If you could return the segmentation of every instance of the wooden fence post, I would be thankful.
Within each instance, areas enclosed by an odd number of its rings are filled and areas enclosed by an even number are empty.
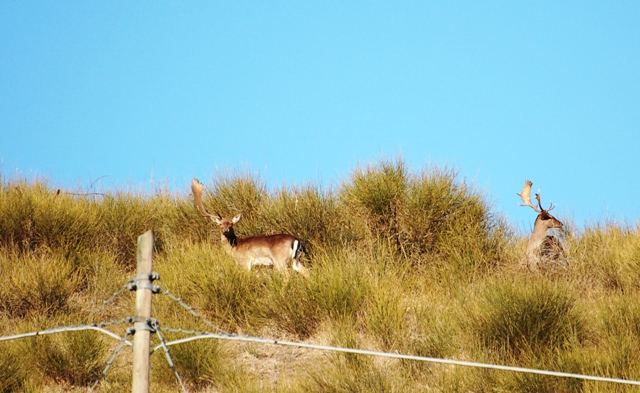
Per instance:
[[[152,258],[154,242],[153,234],[150,230],[138,237],[137,250],[137,275],[134,284],[136,287],[136,312],[135,333],[133,345],[133,358],[132,393],[149,393],[150,346],[150,342],[151,328],[150,324],[152,297],[152,283],[151,279],[152,269]]]

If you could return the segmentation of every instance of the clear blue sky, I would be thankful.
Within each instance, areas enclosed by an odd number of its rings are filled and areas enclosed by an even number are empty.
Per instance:
[[[609,218],[636,223],[640,214],[637,197],[640,192],[640,1],[446,2],[288,2],[129,2],[5,1],[0,3],[0,170],[3,177],[44,177],[57,187],[87,187],[97,178],[99,187],[146,188],[153,182],[185,193],[192,176],[208,182],[217,169],[239,168],[257,173],[271,186],[317,183],[329,188],[348,176],[353,166],[400,154],[415,170],[429,164],[451,165],[487,195],[495,207],[515,225],[528,230],[535,216],[530,209],[519,207],[517,194],[527,177],[542,191],[543,205],[553,200],[557,218],[572,220],[580,227]]]

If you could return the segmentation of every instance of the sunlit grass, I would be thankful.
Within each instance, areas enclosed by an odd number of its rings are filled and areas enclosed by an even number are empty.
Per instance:
[[[309,276],[279,273],[270,268],[243,269],[221,248],[219,228],[197,212],[188,194],[169,194],[163,191],[148,195],[119,190],[102,195],[76,195],[51,188],[45,180],[3,180],[0,189],[0,330],[5,335],[79,323],[117,320],[133,314],[134,295],[127,291],[84,321],[134,275],[136,238],[149,228],[155,233],[154,269],[161,274],[157,284],[195,309],[210,325],[164,294],[154,296],[154,315],[163,327],[199,331],[217,331],[212,324],[227,332],[409,354],[505,364],[631,379],[640,379],[640,298],[640,235],[637,226],[606,221],[577,232],[570,228],[562,233],[570,267],[554,274],[524,272],[518,268],[526,239],[517,235],[478,189],[459,177],[455,169],[433,166],[414,171],[401,158],[385,159],[355,168],[334,190],[311,184],[270,189],[257,175],[244,172],[219,173],[203,182],[207,190],[203,200],[209,211],[225,215],[243,214],[236,229],[239,236],[285,232],[300,237],[305,247],[303,262],[309,269]],[[276,347],[263,348],[207,339],[169,348],[176,366],[191,392],[276,391],[280,392],[459,391],[567,392],[634,391],[614,384],[459,367]],[[97,378],[117,343],[93,332],[61,334],[0,343],[0,392],[84,389]],[[96,391],[112,392],[130,390],[130,349],[124,350]],[[152,358],[153,391],[168,392],[180,389],[160,350]],[[165,330],[166,340],[185,336]]]

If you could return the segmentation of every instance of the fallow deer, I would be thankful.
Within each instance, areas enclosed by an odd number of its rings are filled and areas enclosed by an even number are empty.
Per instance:
[[[289,260],[291,260],[293,269],[302,274],[307,276],[307,270],[299,261],[301,249],[301,242],[295,237],[289,234],[262,235],[239,238],[235,235],[233,226],[241,219],[241,213],[232,218],[224,218],[219,215],[209,213],[205,208],[202,197],[205,187],[194,177],[191,184],[196,207],[202,216],[208,217],[220,227],[221,233],[221,240],[226,250],[236,261],[240,265],[245,267],[250,271],[253,265],[273,265],[278,271],[286,271]]]
[[[531,203],[531,193],[532,181],[526,180],[523,189],[519,195],[523,202],[520,206],[528,206],[535,210],[538,214],[534,226],[533,232],[527,243],[526,250],[526,265],[531,270],[537,270],[540,264],[554,264],[561,265],[566,267],[566,259],[562,245],[556,237],[547,234],[547,230],[551,228],[562,228],[564,224],[549,213],[555,206],[551,203],[549,208],[543,209],[541,203],[540,192],[536,193],[537,207]]]

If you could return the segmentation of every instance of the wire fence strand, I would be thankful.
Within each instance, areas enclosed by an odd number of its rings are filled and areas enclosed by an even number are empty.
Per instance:
[[[4,336],[0,337],[0,341],[6,341],[24,338],[28,337],[41,336],[51,334],[73,331],[93,330],[98,331],[115,339],[119,340],[123,340],[123,338],[117,334],[103,327],[93,324],[95,325],[82,325],[74,326],[76,325],[66,326],[60,327],[25,333],[8,336]],[[125,344],[133,347],[133,343],[125,339]]]
[[[91,318],[103,310],[108,305],[118,297],[124,292],[129,289],[130,289],[130,285],[132,281],[133,280],[129,280],[121,289],[112,294],[112,296],[108,299],[103,301],[100,307],[99,307],[82,320],[83,324],[88,322]]]
[[[278,340],[268,338],[236,335],[226,332],[215,324],[202,316],[180,298],[166,290],[157,292],[165,295],[182,306],[186,310],[210,327],[214,328],[217,333],[204,332],[179,328],[161,327],[157,321],[151,327],[153,332],[157,334],[160,344],[150,350],[150,355],[163,348],[168,363],[175,374],[184,392],[188,392],[170,355],[169,347],[192,341],[204,339],[217,339],[296,347],[318,350],[419,361],[460,366],[499,370],[551,376],[640,386],[640,381],[563,372],[467,361],[411,355],[323,345],[310,343]],[[116,349],[101,375],[91,388],[91,393],[107,373],[121,349],[126,345],[134,346],[129,337],[135,333],[135,327],[129,327],[125,335],[121,336],[104,327],[120,324],[131,324],[136,321],[136,317],[127,317],[122,319],[90,324],[64,326],[32,332],[0,337],[0,341],[5,341],[50,334],[88,330],[94,330],[109,336],[120,341],[120,345]],[[132,279],[128,284],[115,293],[96,310],[82,321],[86,321],[101,311],[110,303],[127,289],[130,289]],[[187,337],[167,342],[162,335],[161,331],[191,335]]]
[[[154,327],[160,341],[160,347],[162,347],[164,351],[167,361],[169,365],[173,371],[181,387],[183,392],[187,393],[187,390],[176,368],[172,358],[168,347],[160,331],[157,321],[154,321]]]
[[[107,374],[111,366],[117,357],[120,351],[124,346],[127,341],[128,337],[132,335],[135,332],[131,329],[127,329],[127,333],[125,335],[122,339],[119,345],[114,351],[111,358],[110,358],[101,374],[98,379],[94,382],[93,386],[90,388],[89,393],[93,392],[102,380]]]
[[[640,381],[596,376],[563,372],[527,368],[458,360],[428,357],[368,350],[321,345],[317,344],[299,342],[285,341],[259,337],[232,335],[207,333],[209,334],[201,334],[165,343],[166,346],[176,345],[200,339],[218,339],[288,346],[328,351],[383,357],[427,362],[498,370],[571,378],[603,382],[607,382],[640,386]],[[151,351],[152,353],[160,348],[157,346]]]
[[[221,334],[230,334],[219,327],[212,322],[202,316],[195,311],[194,308],[185,303],[181,298],[174,295],[168,290],[164,290],[162,293],[182,306],[186,310],[209,326],[213,328],[217,332]]]

